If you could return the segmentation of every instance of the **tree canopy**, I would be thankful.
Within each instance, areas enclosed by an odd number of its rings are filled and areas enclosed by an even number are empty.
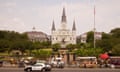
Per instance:
[[[8,51],[13,50],[17,50],[15,49],[23,51],[26,49],[24,48],[28,46],[25,46],[25,42],[29,41],[28,40],[28,38],[26,34],[24,33],[21,34],[17,32],[11,31],[0,31],[0,52]]]

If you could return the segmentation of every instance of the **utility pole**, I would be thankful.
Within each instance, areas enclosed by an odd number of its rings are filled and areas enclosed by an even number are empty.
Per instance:
[[[95,16],[96,12],[95,5],[95,0],[94,1],[94,48],[96,48],[96,41],[95,34],[96,36],[95,32],[96,34],[95,22]]]

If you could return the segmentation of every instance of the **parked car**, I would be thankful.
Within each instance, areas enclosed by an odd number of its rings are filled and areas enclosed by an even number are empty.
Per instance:
[[[45,64],[45,70],[47,71],[51,71],[52,68],[50,63],[44,60],[37,60],[36,63],[41,63]]]
[[[118,57],[110,57],[110,67],[113,68],[120,68],[120,56]]]
[[[0,61],[0,67],[4,66],[3,65],[3,61],[1,59]]]
[[[45,63],[45,71],[51,71],[52,69],[51,65],[49,63]]]
[[[44,63],[36,63],[32,65],[29,65],[25,66],[25,67],[24,71],[28,72],[35,71],[39,71],[43,72],[47,71],[51,71],[51,66]]]

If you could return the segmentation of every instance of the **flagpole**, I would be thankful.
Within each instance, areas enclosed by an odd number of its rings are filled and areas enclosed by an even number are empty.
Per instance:
[[[94,1],[94,48],[96,48],[96,43],[95,32],[96,31],[95,24],[96,23],[95,20],[95,0]]]

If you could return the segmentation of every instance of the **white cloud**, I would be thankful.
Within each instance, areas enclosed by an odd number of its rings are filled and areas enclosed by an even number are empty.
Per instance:
[[[76,22],[77,31],[77,35],[78,35],[85,32],[92,30],[93,28],[94,21],[93,20],[93,5],[92,1],[89,0],[88,2],[80,2],[68,3],[66,2],[61,4],[49,5],[40,5],[39,8],[32,9],[30,10],[34,12],[33,13],[37,13],[35,17],[34,14],[32,14],[32,12],[29,14],[28,15],[24,13],[28,13],[30,11],[25,10],[21,13],[25,15],[23,16],[20,15],[20,17],[4,18],[4,14],[3,17],[2,15],[3,19],[4,20],[0,20],[0,23],[6,24],[4,25],[0,25],[0,28],[5,27],[5,29],[12,29],[20,32],[27,31],[31,29],[32,31],[32,27],[35,26],[37,30],[42,31],[48,34],[51,34],[51,28],[53,19],[54,19],[56,27],[58,28],[60,27],[62,11],[63,6],[65,6],[66,10],[67,22],[68,28],[72,28],[72,25],[74,18]],[[96,25],[97,31],[101,31],[108,32],[112,29],[116,27],[120,27],[120,4],[119,6],[120,0],[96,0]],[[13,10],[16,5],[17,4],[13,2],[6,4],[7,7]],[[13,16],[17,16],[15,13]],[[20,10],[18,11],[22,11],[24,10]],[[1,16],[0,18],[1,19]],[[32,18],[29,18],[30,17]]]
[[[7,19],[6,18],[6,22],[5,22],[1,25],[0,26],[2,26],[1,29],[4,30],[11,30],[19,32],[23,32],[26,31],[26,27],[27,27],[21,19],[17,17],[13,17],[15,18]]]
[[[2,3],[0,6],[5,9],[7,9],[8,12],[11,13],[17,5],[15,2],[4,2],[6,3]]]
[[[96,11],[97,9],[96,18],[96,26],[99,31],[103,31],[108,32],[112,29],[116,27],[120,27],[120,23],[119,25],[120,21],[118,20],[118,16],[120,16],[120,10],[119,6],[120,0],[108,0],[110,1],[106,0],[108,1],[104,0],[99,1],[96,5]]]

